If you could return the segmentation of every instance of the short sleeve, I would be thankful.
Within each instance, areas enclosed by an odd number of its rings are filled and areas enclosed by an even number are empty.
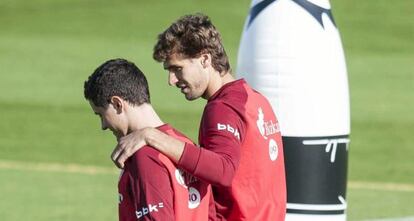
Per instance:
[[[131,168],[131,177],[134,183],[133,188],[134,202],[136,206],[136,217],[140,220],[159,220],[165,221],[174,220],[173,194],[173,190],[168,170],[158,156],[159,152],[149,147],[143,147],[132,156],[129,163]]]

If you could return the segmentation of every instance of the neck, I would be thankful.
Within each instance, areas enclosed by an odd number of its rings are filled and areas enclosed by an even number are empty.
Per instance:
[[[211,76],[209,84],[207,89],[204,95],[203,96],[204,99],[208,99],[212,96],[226,84],[231,82],[234,81],[235,81],[235,79],[230,72],[222,73],[214,72]]]
[[[129,126],[129,132],[139,130],[148,127],[158,127],[164,124],[157,114],[153,108],[151,104],[144,103],[144,104],[131,108],[129,115],[129,121],[131,122]]]

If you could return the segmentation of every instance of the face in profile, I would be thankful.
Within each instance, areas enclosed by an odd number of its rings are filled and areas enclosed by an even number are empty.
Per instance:
[[[203,66],[200,58],[183,58],[173,53],[169,58],[164,64],[164,68],[168,71],[169,75],[169,83],[171,86],[175,86],[180,89],[185,96],[187,100],[194,100],[200,97],[204,97],[209,81],[209,74]]]
[[[93,102],[89,101],[90,105],[93,110],[95,114],[99,116],[101,121],[101,126],[102,130],[106,130],[107,129],[111,130],[115,137],[118,139],[126,135],[128,131],[128,125],[124,117],[123,111],[118,107],[112,103],[110,103],[105,107],[96,106]]]

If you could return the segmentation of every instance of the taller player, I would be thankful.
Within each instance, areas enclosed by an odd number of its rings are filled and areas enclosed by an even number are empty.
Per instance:
[[[251,88],[243,79],[235,80],[231,73],[230,65],[218,32],[207,16],[200,14],[183,16],[158,36],[158,41],[154,48],[153,58],[162,63],[169,74],[169,84],[177,86],[189,101],[202,97],[208,101],[203,113],[200,126],[199,139],[200,148],[195,145],[186,143],[165,134],[153,127],[144,128],[120,139],[118,145],[113,152],[112,158],[119,167],[123,167],[125,161],[131,154],[142,146],[149,145],[160,151],[166,155],[181,168],[201,179],[212,184],[218,220],[231,220],[284,221],[286,206],[286,188],[282,139],[277,119],[269,103],[264,96]]]
[[[125,162],[125,166],[121,174],[118,186],[120,200],[119,205],[119,221],[151,220],[166,221],[174,221],[215,220],[214,204],[212,200],[211,189],[208,184],[178,170],[173,162],[158,151],[152,148],[144,146]],[[146,79],[142,72],[132,63],[122,59],[108,60],[99,67],[95,71],[84,84],[84,96],[89,101],[93,111],[101,118],[102,130],[109,128],[118,139],[130,133],[146,127],[156,128],[159,132],[164,133],[182,143],[191,143],[190,140],[167,124],[163,123],[151,106],[149,91]]]

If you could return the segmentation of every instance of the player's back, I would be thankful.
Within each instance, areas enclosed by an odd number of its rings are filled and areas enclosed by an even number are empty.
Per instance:
[[[228,107],[239,116],[243,126],[242,129],[234,132],[242,141],[240,149],[240,161],[230,187],[226,188],[222,187],[213,187],[215,198],[218,204],[217,213],[224,216],[223,219],[232,220],[254,220],[261,221],[265,220],[280,221],[284,221],[286,206],[286,187],[282,139],[277,119],[273,111],[271,106],[265,97],[253,89],[243,80],[239,80],[224,86],[225,87],[210,105],[224,105]]]
[[[246,84],[243,85],[247,93],[247,101],[245,105],[245,112],[246,130],[244,142],[241,149],[241,155],[239,171],[235,175],[234,182],[236,191],[241,192],[246,192],[246,194],[242,194],[245,198],[240,197],[239,200],[243,210],[250,216],[245,220],[265,220],[284,221],[286,208],[286,187],[284,159],[282,139],[278,121],[268,100],[262,95]],[[246,182],[253,187],[246,189]],[[245,205],[244,202],[250,202]]]

